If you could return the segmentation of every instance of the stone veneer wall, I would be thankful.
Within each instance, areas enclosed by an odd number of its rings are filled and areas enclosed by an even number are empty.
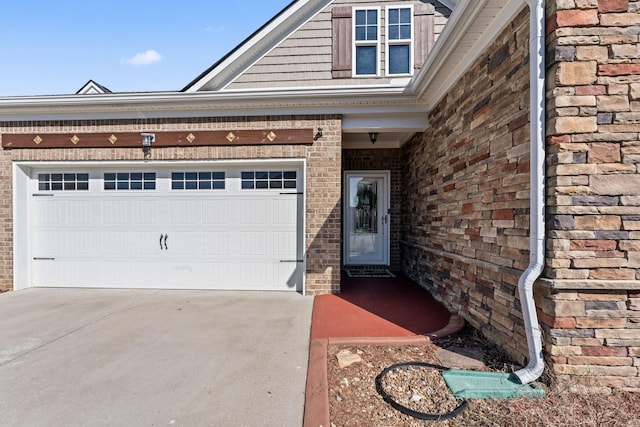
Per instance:
[[[337,116],[289,117],[198,118],[85,121],[63,121],[0,123],[0,142],[3,133],[27,133],[110,132],[125,131],[156,132],[182,130],[226,130],[296,128],[309,129],[324,128],[324,136],[309,146],[296,145],[195,147],[152,148],[152,160],[207,160],[293,158],[307,158],[306,187],[306,238],[307,262],[306,291],[310,294],[338,293],[340,288],[341,233],[341,121]],[[92,149],[73,148],[69,149],[25,149],[1,150],[0,155],[0,196],[3,202],[0,206],[0,290],[10,290],[13,284],[12,185],[12,161],[82,161],[99,160],[104,161],[143,160],[142,149],[114,148]]]
[[[505,29],[429,115],[430,129],[403,146],[403,197],[402,238],[404,242],[402,264],[405,273],[426,287],[453,312],[459,314],[491,340],[498,343],[513,357],[522,363],[528,354],[517,288],[518,277],[528,264],[529,246],[529,65],[528,46],[529,40],[528,9],[524,9]]]
[[[401,155],[402,153],[400,149],[344,149],[342,157],[343,171],[356,170],[362,171],[371,170],[390,170],[390,204],[391,208],[390,217],[390,270],[401,270],[400,258],[401,254],[400,241],[400,231],[401,209],[402,201],[401,197],[402,181],[402,170]]]
[[[618,0],[549,0],[548,5],[548,99],[547,160],[548,228],[546,276],[535,290],[546,337],[546,351],[554,373],[561,381],[570,380],[574,387],[598,388],[602,391],[618,388],[640,391],[640,36],[640,1]]]

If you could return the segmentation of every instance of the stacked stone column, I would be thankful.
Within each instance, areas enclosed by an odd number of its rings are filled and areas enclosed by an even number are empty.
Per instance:
[[[551,368],[561,382],[567,381],[575,388],[608,391],[614,388],[640,391],[640,35],[640,1],[622,0],[549,0],[547,32],[548,58],[547,88],[548,112],[547,145],[547,226],[548,230],[546,270],[536,289],[536,297],[545,333],[545,348]]]

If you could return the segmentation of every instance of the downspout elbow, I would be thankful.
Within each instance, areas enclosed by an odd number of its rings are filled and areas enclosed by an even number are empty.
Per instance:
[[[520,277],[518,287],[521,301],[523,318],[524,319],[529,351],[529,364],[524,368],[514,373],[522,384],[527,384],[536,380],[541,376],[544,370],[544,359],[542,349],[542,336],[541,329],[538,323],[535,302],[533,296],[533,285],[542,272],[545,264],[541,261],[537,261],[528,268]]]

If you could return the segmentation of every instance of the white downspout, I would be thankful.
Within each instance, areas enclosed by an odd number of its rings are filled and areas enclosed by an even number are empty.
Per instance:
[[[520,278],[518,287],[529,351],[529,361],[528,366],[514,373],[523,385],[532,382],[540,377],[544,369],[544,362],[542,350],[542,338],[533,295],[533,284],[543,271],[545,258],[545,131],[546,127],[545,112],[545,80],[546,76],[545,61],[545,0],[526,0],[530,10],[530,264]]]

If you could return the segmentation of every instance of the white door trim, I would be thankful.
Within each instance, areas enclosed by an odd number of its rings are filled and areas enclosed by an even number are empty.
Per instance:
[[[349,170],[344,172],[343,177],[343,192],[344,196],[343,209],[343,261],[344,265],[389,265],[390,259],[390,170]],[[385,213],[379,216],[378,225],[382,230],[381,235],[383,239],[382,256],[380,260],[376,262],[351,262],[349,254],[349,231],[348,227],[349,223],[348,201],[349,191],[349,176],[376,177],[383,178],[382,201],[379,205],[381,210]]]
[[[32,215],[31,196],[31,178],[36,169],[68,169],[97,167],[102,168],[123,168],[131,167],[148,169],[174,167],[196,167],[208,165],[218,167],[230,167],[253,166],[257,167],[286,166],[294,167],[301,170],[301,186],[302,197],[299,197],[298,208],[299,216],[297,230],[297,245],[301,254],[302,285],[298,284],[297,291],[306,293],[306,214],[306,159],[285,159],[259,159],[212,161],[155,161],[151,162],[129,161],[100,162],[96,161],[64,162],[39,161],[13,162],[13,280],[14,290],[24,289],[33,286],[33,278],[31,257],[33,234],[30,224]]]

